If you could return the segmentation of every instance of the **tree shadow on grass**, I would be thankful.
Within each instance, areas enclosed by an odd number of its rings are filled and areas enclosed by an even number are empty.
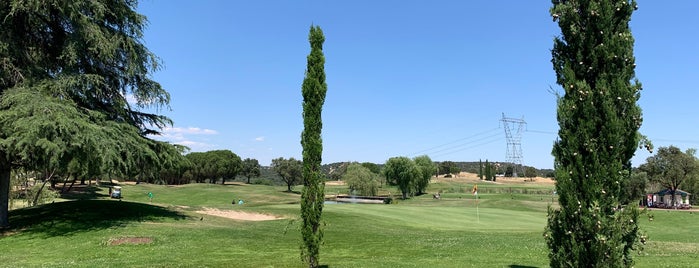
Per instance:
[[[9,216],[11,227],[0,230],[0,235],[10,234],[19,232],[24,233],[31,233],[48,237],[63,236],[70,235],[81,232],[124,226],[131,222],[159,222],[184,220],[190,218],[184,214],[161,207],[147,204],[112,200],[79,200],[54,203],[35,207],[19,209],[10,211]]]
[[[61,198],[72,200],[87,200],[98,199],[106,197],[109,197],[109,186],[82,185],[74,185],[68,192],[67,189],[68,187],[66,185],[66,192],[61,192]],[[63,190],[62,188],[58,188],[59,192]]]

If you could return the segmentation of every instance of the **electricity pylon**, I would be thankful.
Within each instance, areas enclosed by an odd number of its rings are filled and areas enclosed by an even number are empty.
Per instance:
[[[503,125],[505,132],[507,142],[506,157],[506,161],[512,164],[513,168],[513,177],[518,177],[518,172],[522,172],[519,174],[524,174],[523,167],[523,155],[521,145],[522,134],[526,129],[526,123],[523,119],[507,118],[503,112],[501,121]]]

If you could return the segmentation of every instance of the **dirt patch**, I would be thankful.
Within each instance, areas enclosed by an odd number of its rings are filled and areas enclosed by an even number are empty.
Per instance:
[[[265,214],[245,212],[232,210],[221,210],[213,208],[205,208],[202,210],[196,211],[196,213],[204,214],[232,219],[236,220],[251,221],[264,221],[282,219],[283,217]]]
[[[25,230],[27,228],[23,228],[19,230],[14,230],[10,231],[9,229],[4,229],[0,228],[0,238],[4,237],[8,237],[19,233]]]
[[[343,181],[338,180],[336,181],[326,181],[325,184],[326,185],[340,186],[345,185],[345,182]]]
[[[478,182],[480,181],[478,175],[473,173],[461,172],[462,173],[452,175],[452,177],[445,177],[445,175],[439,175],[439,176],[435,178],[434,177],[430,180],[433,182],[454,182],[469,183]]]
[[[497,177],[495,182],[485,181],[480,180],[477,174],[465,172],[462,172],[450,178],[445,178],[443,174],[436,178],[432,178],[432,182],[450,182],[473,183],[479,183],[512,184],[522,184],[545,185],[552,185],[556,182],[550,178],[537,177],[533,178],[523,178],[501,177]]]
[[[550,185],[554,185],[555,183],[554,179],[541,177],[529,178],[521,178],[503,177],[499,177],[498,176],[497,181],[505,183],[524,184],[529,184]]]
[[[147,244],[152,243],[153,239],[149,237],[125,237],[121,238],[113,238],[108,241],[108,245],[113,246],[125,244],[137,245],[140,244]]]
[[[226,184],[224,185],[231,185],[244,186],[248,186],[250,185],[244,182],[238,181],[228,181],[224,183]]]

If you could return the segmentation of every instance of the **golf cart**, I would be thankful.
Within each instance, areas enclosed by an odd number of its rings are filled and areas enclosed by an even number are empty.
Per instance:
[[[110,197],[113,198],[120,199],[122,198],[121,191],[122,186],[113,186],[113,187],[109,189],[111,189]]]

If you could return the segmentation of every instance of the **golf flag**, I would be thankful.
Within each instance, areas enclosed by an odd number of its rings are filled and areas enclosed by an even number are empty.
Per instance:
[[[474,184],[473,188],[472,189],[472,193],[473,193],[476,205],[477,217],[478,223],[480,223],[480,219],[478,207],[478,199],[479,199],[477,195],[477,191],[478,189],[477,184]]]

